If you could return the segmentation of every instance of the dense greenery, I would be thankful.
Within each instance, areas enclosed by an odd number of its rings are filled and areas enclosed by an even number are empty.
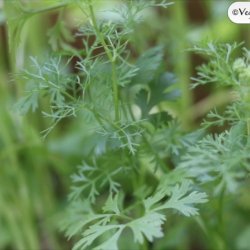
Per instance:
[[[246,43],[240,43],[240,28],[236,29],[231,42],[227,33],[223,41],[213,41],[206,29],[193,31],[188,29],[184,3],[180,1],[128,1],[65,0],[61,1],[38,2],[6,1],[4,7],[7,23],[10,52],[5,58],[9,62],[2,71],[11,71],[10,86],[1,85],[3,96],[1,108],[0,139],[2,168],[0,198],[0,249],[100,249],[105,250],[128,249],[230,249],[247,250],[250,243],[249,213],[250,207],[249,187],[250,115],[250,52]],[[38,32],[44,33],[44,27],[39,25],[51,13],[58,13],[47,31],[48,41],[44,35],[38,41],[34,33],[28,40],[29,29],[39,27]],[[170,20],[164,19],[169,36],[159,34],[159,25],[162,21],[161,11],[172,15]],[[190,55],[199,58],[195,72],[191,78],[192,61]],[[198,93],[204,90],[211,92],[204,98]],[[78,17],[77,23],[73,23],[71,14]],[[200,34],[194,39],[197,33],[206,33],[206,39]],[[0,81],[8,81],[5,73]],[[194,98],[202,98],[197,104]],[[213,10],[214,5],[205,4]],[[175,28],[178,23],[180,34]],[[188,33],[191,38],[187,44]]]

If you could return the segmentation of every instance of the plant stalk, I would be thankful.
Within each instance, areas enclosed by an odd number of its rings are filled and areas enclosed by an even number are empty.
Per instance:
[[[118,88],[117,83],[116,64],[116,59],[112,54],[103,36],[98,27],[96,18],[93,7],[92,2],[89,3],[90,16],[92,23],[96,33],[97,38],[99,39],[102,45],[111,64],[112,70],[112,83],[113,95],[113,99],[115,111],[115,121],[118,122],[119,122],[120,118],[119,107],[119,103]]]

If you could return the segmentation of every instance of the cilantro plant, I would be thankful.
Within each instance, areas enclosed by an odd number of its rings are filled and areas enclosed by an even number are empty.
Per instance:
[[[232,216],[228,212],[234,213],[238,210],[235,207],[239,206],[238,201],[233,205],[228,201],[231,199],[237,200],[237,194],[241,197],[243,190],[249,190],[249,116],[249,88],[250,78],[249,71],[250,53],[246,48],[242,48],[242,44],[218,44],[210,42],[203,46],[193,48],[195,52],[208,58],[208,63],[202,65],[197,68],[198,72],[197,77],[192,78],[194,82],[193,86],[209,84],[214,85],[218,88],[223,88],[227,90],[225,93],[230,96],[230,101],[223,109],[219,111],[215,108],[208,113],[206,118],[201,125],[207,131],[206,135],[189,148],[185,154],[181,156],[181,160],[178,167],[186,170],[189,176],[196,179],[211,198],[211,203],[207,205],[216,218],[213,224],[206,220],[207,216],[205,212],[202,224],[206,231],[207,235],[212,243],[207,247],[219,249],[248,249],[245,247],[241,247],[237,237],[243,241],[248,242],[247,238],[242,238],[241,233],[229,239],[228,237],[229,233],[230,221],[226,220],[227,216]],[[221,133],[207,133],[217,128]],[[236,57],[238,51],[241,57]]]
[[[211,249],[228,249],[223,229],[223,218],[220,219],[217,233],[213,232],[213,227],[205,220],[209,210],[216,213],[208,200],[220,201],[219,215],[223,213],[224,196],[235,194],[246,183],[249,172],[249,137],[250,129],[249,106],[249,51],[243,48],[244,56],[235,59],[233,52],[241,45],[219,44],[210,43],[203,47],[194,47],[195,51],[208,57],[209,62],[198,67],[198,75],[193,79],[194,85],[215,84],[227,88],[233,93],[233,98],[223,114],[215,110],[210,112],[201,127],[193,131],[184,131],[177,114],[168,108],[161,109],[162,104],[178,103],[183,94],[178,90],[177,76],[165,70],[164,46],[151,47],[140,55],[133,55],[133,31],[138,23],[143,21],[144,13],[150,8],[161,7],[166,8],[170,4],[164,1],[124,1],[110,11],[116,17],[114,21],[106,20],[94,7],[94,0],[71,1],[81,10],[87,21],[80,25],[76,35],[82,41],[83,49],[77,50],[64,40],[72,41],[70,35],[59,22],[50,31],[50,42],[55,51],[54,55],[44,61],[31,57],[31,67],[18,73],[26,82],[25,94],[16,105],[21,113],[40,110],[43,115],[50,120],[50,126],[42,132],[45,137],[64,121],[79,120],[84,137],[82,162],[72,176],[72,185],[68,201],[68,208],[60,225],[67,238],[73,240],[73,249],[100,249],[104,250],[129,249],[160,249],[157,245],[157,241],[168,233],[164,227],[172,217],[193,217],[211,240]],[[222,126],[222,133],[212,133],[211,128]],[[203,206],[204,210],[199,217],[199,210]]]

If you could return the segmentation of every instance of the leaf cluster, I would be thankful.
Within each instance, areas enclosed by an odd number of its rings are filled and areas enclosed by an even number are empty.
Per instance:
[[[74,238],[75,244],[73,249],[119,249],[120,241],[130,232],[133,238],[129,247],[135,247],[148,241],[153,245],[154,240],[164,236],[163,224],[174,212],[187,217],[199,215],[197,205],[208,202],[208,193],[236,192],[249,171],[249,136],[250,132],[249,105],[249,52],[245,49],[245,57],[235,60],[232,54],[240,45],[219,45],[210,43],[205,47],[196,47],[195,51],[210,58],[208,63],[198,67],[198,75],[194,80],[196,85],[211,84],[216,83],[223,87],[229,87],[236,92],[236,98],[228,107],[224,114],[210,113],[209,117],[216,120],[205,122],[202,128],[190,133],[185,133],[178,121],[169,112],[159,110],[161,102],[173,102],[182,96],[176,86],[177,80],[175,75],[164,70],[164,46],[157,46],[149,49],[140,55],[134,57],[131,52],[133,45],[131,33],[136,23],[141,22],[144,9],[151,7],[168,7],[168,3],[164,1],[125,1],[120,10],[111,10],[119,16],[113,21],[102,20],[94,8],[94,1],[74,1],[89,21],[81,25],[76,36],[82,40],[83,52],[76,53],[55,40],[50,40],[54,49],[60,48],[67,52],[60,56],[55,56],[40,64],[35,58],[31,58],[32,66],[30,70],[24,70],[20,74],[27,82],[26,94],[17,104],[20,111],[26,114],[29,110],[36,111],[40,107],[43,115],[51,120],[51,126],[43,132],[48,135],[62,119],[73,117],[83,122],[82,128],[88,128],[84,133],[87,139],[83,146],[89,149],[77,171],[72,176],[72,186],[69,198],[69,206],[61,226],[69,239]],[[219,134],[210,134],[206,129],[218,124],[224,124],[225,120],[230,122],[230,128]],[[215,183],[212,189],[206,190],[208,183]],[[48,106],[44,107],[39,100],[47,100]],[[64,31],[57,36],[68,36]],[[72,56],[77,62],[72,67]]]

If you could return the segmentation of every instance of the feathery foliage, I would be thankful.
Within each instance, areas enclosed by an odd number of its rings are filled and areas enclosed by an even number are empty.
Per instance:
[[[16,105],[22,114],[38,110],[51,121],[51,126],[42,132],[47,136],[61,121],[78,119],[84,122],[83,128],[88,128],[84,133],[91,142],[91,147],[87,142],[83,145],[90,148],[75,174],[72,175],[72,187],[68,199],[69,205],[61,226],[67,237],[74,240],[73,250],[88,249],[120,249],[124,238],[133,237],[127,249],[136,249],[149,241],[152,247],[157,239],[165,235],[164,226],[174,212],[179,216],[199,216],[198,206],[209,201],[208,193],[212,197],[236,192],[249,174],[249,138],[250,128],[249,105],[249,51],[244,49],[244,57],[236,59],[233,54],[240,44],[221,44],[210,43],[205,47],[194,47],[195,51],[208,57],[209,62],[198,67],[198,76],[194,79],[194,86],[208,84],[217,84],[222,87],[230,88],[235,94],[235,98],[227,107],[225,113],[210,112],[200,129],[189,133],[185,132],[178,119],[169,112],[160,110],[160,104],[173,102],[183,97],[176,84],[178,76],[164,70],[164,46],[154,47],[137,56],[132,56],[133,42],[133,30],[139,22],[143,21],[143,11],[155,7],[166,7],[170,4],[165,1],[125,1],[118,7],[112,10],[117,18],[112,21],[100,18],[92,0],[80,1],[74,0],[74,4],[80,8],[87,19],[87,23],[81,24],[76,36],[82,40],[83,52],[73,50],[51,36],[50,42],[53,50],[59,49],[64,51],[61,56],[55,55],[43,62],[31,57],[32,67],[17,74],[27,81],[24,96]],[[208,129],[218,125],[227,126],[222,133],[212,134]],[[68,33],[63,31],[58,23],[55,29],[59,29],[58,36],[69,37]],[[47,105],[41,105],[41,100],[46,100]]]

